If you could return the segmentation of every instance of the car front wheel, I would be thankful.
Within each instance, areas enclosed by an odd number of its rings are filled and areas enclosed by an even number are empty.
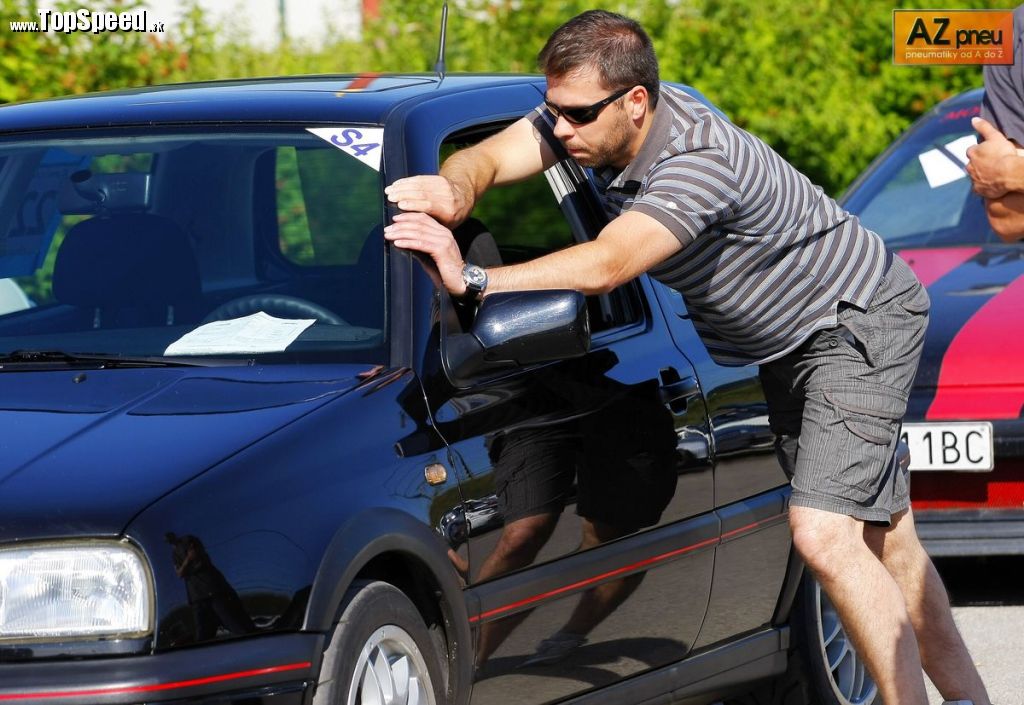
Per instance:
[[[859,657],[841,623],[837,611],[829,598],[808,572],[804,576],[800,599],[801,655],[805,661],[808,683],[816,700],[824,705],[871,705],[880,701],[876,684],[868,672],[864,661]]]
[[[399,590],[388,583],[374,581],[357,583],[349,590],[341,616],[335,626],[324,659],[319,683],[314,698],[314,705],[439,705],[444,699],[439,694],[442,682],[441,667],[428,631],[413,603]]]
[[[739,697],[726,700],[726,705],[881,705],[877,687],[852,645],[830,600],[809,572],[805,571],[791,617],[791,632],[793,640],[788,667],[784,674]]]

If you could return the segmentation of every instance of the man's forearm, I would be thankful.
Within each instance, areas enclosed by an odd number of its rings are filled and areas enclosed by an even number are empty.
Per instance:
[[[489,188],[519,182],[541,173],[555,163],[557,158],[553,151],[542,139],[529,119],[522,118],[500,132],[473,146],[457,152],[446,160],[440,170],[441,176],[445,177],[457,194],[460,204],[457,215],[458,223],[468,217],[474,205]]]
[[[1006,242],[1017,242],[1024,238],[1024,188],[1020,191],[1008,193],[1004,196],[996,199],[986,199],[986,210],[990,224],[999,237]]]
[[[480,198],[494,183],[497,168],[489,154],[478,149],[470,148],[455,153],[444,162],[439,173],[446,178],[460,197],[461,203],[457,219],[460,223],[467,218]]]
[[[653,266],[678,252],[682,246],[679,239],[663,224],[642,213],[628,212],[621,215],[606,226],[595,240],[581,243],[520,265],[515,265],[488,270],[489,280],[488,292],[517,290],[562,288],[579,290],[588,295],[608,292],[649,270]]]
[[[1017,156],[1009,156],[1004,158],[1003,165],[1003,180],[1005,188],[1009,192],[1024,192],[1024,150],[1017,148]]]
[[[593,241],[580,244],[554,252],[526,263],[488,269],[489,282],[486,293],[542,289],[574,289],[589,295],[608,292],[636,275],[622,272],[611,262],[607,249],[597,242]]]

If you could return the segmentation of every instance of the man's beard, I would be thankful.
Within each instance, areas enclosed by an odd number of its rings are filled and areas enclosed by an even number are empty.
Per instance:
[[[630,136],[628,128],[628,121],[621,108],[618,108],[622,119],[616,122],[615,128],[609,133],[604,141],[583,153],[575,156],[574,159],[583,167],[600,169],[614,164],[622,160],[627,153],[630,140]]]

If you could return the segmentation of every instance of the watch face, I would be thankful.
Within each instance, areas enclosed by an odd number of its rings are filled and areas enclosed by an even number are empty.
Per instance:
[[[487,278],[486,272],[480,267],[473,265],[467,265],[463,271],[463,276],[467,285],[476,288],[480,288],[485,285]]]

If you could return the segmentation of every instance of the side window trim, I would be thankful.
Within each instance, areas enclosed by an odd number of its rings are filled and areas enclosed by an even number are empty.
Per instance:
[[[608,221],[595,189],[586,171],[574,162],[564,159],[543,172],[548,186],[547,190],[565,221],[567,241],[581,243],[594,239]],[[650,307],[639,283],[635,281],[624,285],[614,292],[591,297],[592,313],[603,318],[601,327],[593,333],[592,339],[595,347],[603,347],[613,342],[639,334],[650,325]],[[465,128],[444,137],[440,143],[438,167],[445,157],[445,145],[455,145],[464,141],[471,143],[496,131],[505,125],[490,123],[486,125]],[[452,316],[448,326],[442,326],[442,337],[456,331],[463,332],[471,322],[465,315],[456,315],[453,306],[443,303],[442,317]],[[522,370],[503,374],[501,378],[527,372]]]
[[[574,196],[578,195],[576,191],[568,182],[568,177],[562,168],[563,164],[559,163],[546,170],[544,174],[552,191],[561,211],[568,222],[576,242],[584,242],[590,240],[596,233],[585,224],[578,210],[573,204]]]
[[[596,193],[585,171],[575,162],[562,161],[547,170],[545,174],[561,210],[566,217],[577,243],[593,240],[607,223],[607,219],[596,198]],[[642,294],[634,282],[619,288],[619,294],[613,298],[613,294],[602,294],[597,297],[602,315],[608,320],[623,322],[608,329],[595,336],[595,340],[605,338],[604,333],[626,329],[643,322],[645,317]]]
[[[555,196],[561,211],[568,221],[575,240],[579,242],[586,242],[596,236],[598,231],[587,227],[575,203],[579,196],[578,191],[571,182],[571,178],[565,165],[560,162],[545,171],[545,176]],[[615,320],[613,308],[609,296],[602,294],[597,297],[602,315],[607,320]]]

